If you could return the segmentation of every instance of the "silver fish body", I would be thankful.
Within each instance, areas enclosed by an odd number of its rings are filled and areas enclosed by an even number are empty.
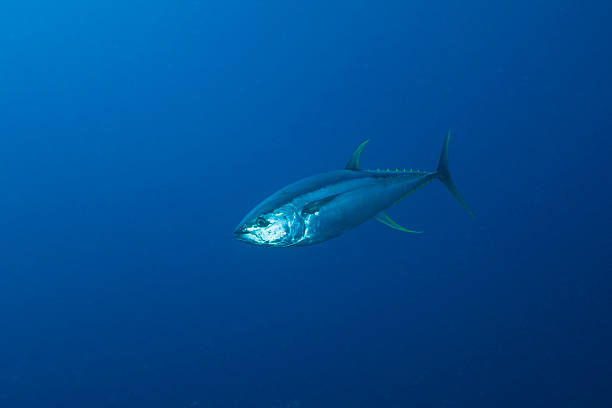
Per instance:
[[[237,239],[256,245],[278,247],[284,247],[310,245],[336,237],[372,218],[376,219],[386,225],[407,232],[418,232],[403,228],[384,213],[384,210],[412,192],[434,179],[440,179],[463,205],[467,208],[451,181],[447,166],[447,136],[443,149],[438,170],[434,172],[423,172],[392,170],[383,171],[363,170],[358,169],[361,152],[367,141],[356,150],[345,169],[328,172],[308,177],[291,184],[274,193],[250,211],[243,219],[234,232]]]

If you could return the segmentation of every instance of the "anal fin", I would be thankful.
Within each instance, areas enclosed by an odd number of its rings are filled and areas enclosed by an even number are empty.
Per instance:
[[[377,219],[376,220],[389,227],[403,232],[414,233],[420,234],[422,231],[411,230],[404,227],[400,225],[392,219],[384,212],[381,212],[373,218]]]

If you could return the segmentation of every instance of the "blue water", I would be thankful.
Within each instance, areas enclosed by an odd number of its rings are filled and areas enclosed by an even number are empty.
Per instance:
[[[318,1],[67,1],[3,0],[0,11],[0,408],[73,408],[197,408],[612,407],[612,254],[611,181],[612,6],[606,1],[434,1],[430,2]],[[343,167],[360,141],[371,139],[361,158],[362,167],[435,169],[445,132],[452,127],[450,166],[455,182],[477,218],[471,219],[439,182],[433,183],[388,211],[400,224],[426,232],[418,236],[398,232],[372,220],[338,238],[312,247],[277,249],[250,246],[234,240],[231,231],[254,205],[282,186],[306,176]]]

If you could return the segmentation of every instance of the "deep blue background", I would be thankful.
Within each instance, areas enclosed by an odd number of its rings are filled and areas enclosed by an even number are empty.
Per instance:
[[[430,1],[426,2],[322,1],[60,1],[2,0],[0,12],[0,407],[320,408],[343,407],[612,407],[612,242],[610,160],[612,149],[611,7],[609,1]],[[426,231],[415,237],[370,221],[343,236],[317,246],[282,250],[252,247],[233,240],[232,230],[250,208],[281,186],[304,176],[342,167],[361,140],[372,139],[362,157],[362,166],[434,169],[446,129],[452,128],[451,167],[456,183],[477,216],[472,220],[437,182],[389,211],[399,223]]]

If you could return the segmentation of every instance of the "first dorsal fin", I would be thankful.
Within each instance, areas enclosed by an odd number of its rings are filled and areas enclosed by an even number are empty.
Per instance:
[[[362,152],[365,146],[369,141],[370,140],[364,140],[366,141],[362,142],[354,152],[347,164],[346,163],[345,169],[350,170],[359,170],[359,166],[360,158]]]
[[[411,230],[401,226],[392,219],[384,212],[380,212],[375,218],[376,220],[389,227],[403,232],[414,233],[420,234],[422,231]]]

